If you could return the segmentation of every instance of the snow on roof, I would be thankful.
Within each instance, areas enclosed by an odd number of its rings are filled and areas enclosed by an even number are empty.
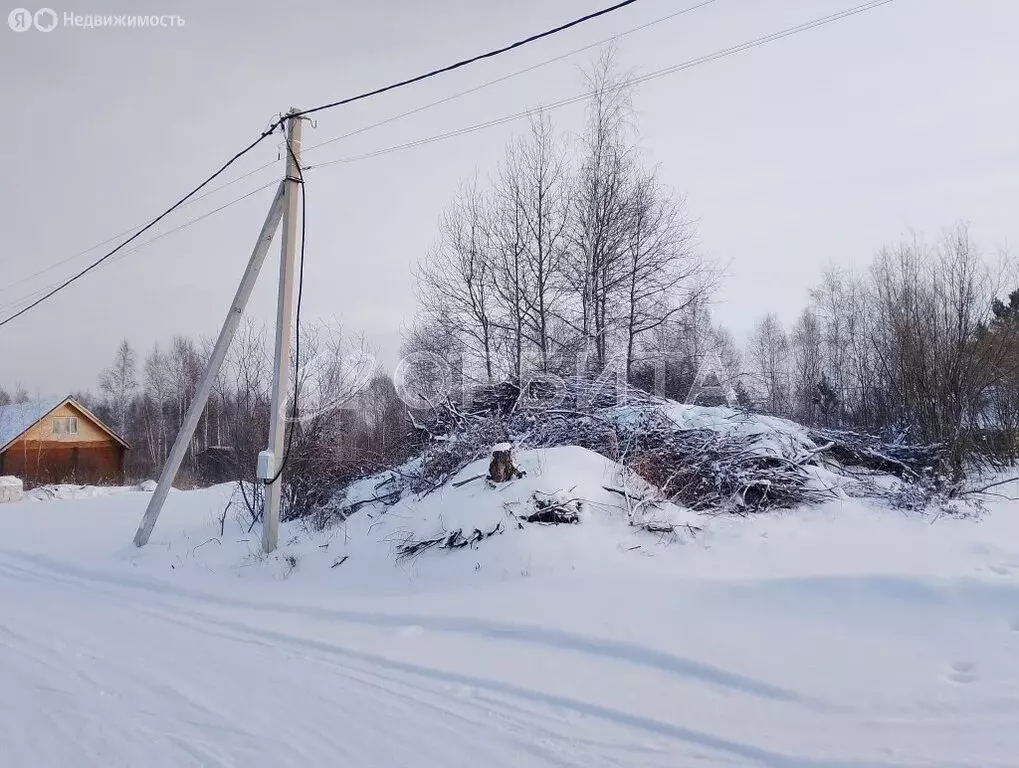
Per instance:
[[[20,403],[0,406],[0,451],[5,448],[33,425],[65,401],[66,396],[47,398]]]

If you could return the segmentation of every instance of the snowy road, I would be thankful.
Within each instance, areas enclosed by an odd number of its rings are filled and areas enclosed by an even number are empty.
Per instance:
[[[637,766],[680,768],[704,766],[1010,768],[1019,763],[1019,557],[999,545],[1016,523],[938,527],[884,516],[795,518],[741,522],[709,547],[686,547],[651,560],[576,561],[577,573],[503,577],[455,586],[439,581],[426,590],[380,582],[393,570],[333,570],[318,538],[303,544],[301,571],[284,581],[237,578],[238,551],[213,543],[200,525],[140,553],[122,545],[141,502],[127,494],[117,498],[31,504],[7,515],[7,539],[0,543],[0,766],[51,768],[67,766],[419,766],[454,767]],[[855,573],[840,558],[849,532],[891,542],[887,556],[871,549],[870,566]],[[887,565],[903,564],[903,535],[928,537],[925,556],[953,578],[927,577],[918,555],[893,575]],[[691,578],[686,572],[736,570],[800,570],[783,578]],[[435,567],[453,568],[456,560],[434,558]]]
[[[489,679],[394,660],[332,642],[218,617],[226,611],[220,601],[194,601],[200,609],[182,607],[180,598],[135,586],[127,588],[8,554],[0,559],[0,600],[5,607],[0,633],[0,712],[0,765],[290,766],[328,765],[387,766],[562,766],[675,765],[681,755],[685,764],[802,764],[758,748],[605,707]],[[779,701],[788,698],[786,692],[690,664],[689,675]],[[395,622],[384,634],[421,639],[423,627]],[[265,621],[288,622],[275,614],[247,609]]]
[[[332,643],[213,617],[221,608],[187,609],[159,594],[93,583],[3,558],[0,567],[0,600],[5,607],[0,633],[0,709],[0,765],[153,766],[297,766],[320,765],[394,766],[426,765],[461,766],[583,765],[668,764],[668,740],[633,727],[584,726],[587,713],[568,710],[540,697],[516,695],[512,688],[390,661]]]
[[[0,555],[0,681],[0,764],[23,766],[295,766],[348,764],[362,766],[644,766],[751,765],[800,766],[1009,764],[992,762],[818,758],[770,749],[767,741],[786,742],[783,731],[803,729],[799,743],[858,743],[860,732],[880,740],[882,730],[849,708],[715,667],[633,646],[538,629],[527,631],[465,618],[414,622],[412,617],[247,605],[106,574],[87,574],[35,557]],[[922,737],[939,718],[933,708],[918,722],[918,712],[902,713],[900,728]],[[719,709],[714,733],[684,724],[695,709]],[[976,681],[979,669],[960,661],[946,672],[959,685]],[[990,705],[981,715],[985,725],[1018,715],[1014,697],[996,713]],[[737,738],[738,734],[757,734],[757,743]],[[955,723],[955,738],[966,732]]]

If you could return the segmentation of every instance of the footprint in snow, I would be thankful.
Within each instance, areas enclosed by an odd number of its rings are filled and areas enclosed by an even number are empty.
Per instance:
[[[974,671],[974,664],[970,662],[956,662],[950,666],[950,671],[947,675],[948,680],[956,683],[965,684],[975,682],[977,677]]]

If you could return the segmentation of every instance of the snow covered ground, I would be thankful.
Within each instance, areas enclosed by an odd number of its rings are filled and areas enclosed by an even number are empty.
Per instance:
[[[470,766],[528,768],[532,766],[773,766],[799,768],[854,766],[1019,767],[1019,504],[995,500],[978,520],[903,513],[844,498],[821,507],[745,518],[697,516],[667,505],[655,514],[696,527],[663,538],[627,527],[625,507],[616,466],[579,448],[561,448],[521,455],[527,477],[492,489],[482,479],[382,510],[367,506],[346,524],[319,533],[285,524],[278,553],[260,557],[257,536],[230,513],[221,537],[218,519],[232,489],[172,493],[148,548],[136,550],[130,542],[149,496],[141,491],[0,504],[0,766]],[[581,525],[516,527],[513,519],[538,492],[582,498]],[[503,521],[505,531],[460,551],[432,550],[396,563],[399,542],[457,528],[487,528]],[[477,465],[465,469],[455,481],[478,473]]]

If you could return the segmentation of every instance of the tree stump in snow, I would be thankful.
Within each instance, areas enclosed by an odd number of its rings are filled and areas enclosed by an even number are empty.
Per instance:
[[[494,483],[500,483],[523,476],[523,473],[513,465],[511,453],[511,447],[507,442],[493,447],[492,458],[490,463],[488,479]]]

